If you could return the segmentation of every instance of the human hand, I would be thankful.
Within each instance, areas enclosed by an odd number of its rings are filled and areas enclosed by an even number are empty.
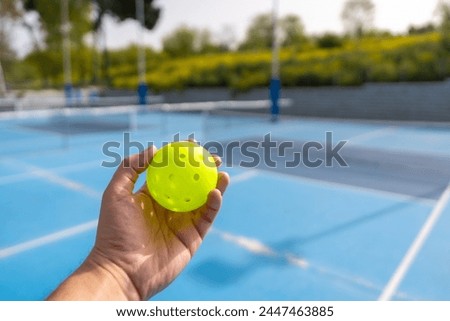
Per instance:
[[[149,148],[140,154],[136,154],[124,160],[116,171],[103,195],[95,245],[89,256],[79,269],[57,290],[48,298],[53,300],[90,299],[102,300],[107,299],[117,300],[121,299],[136,300],[148,299],[169,285],[188,263],[198,248],[215,218],[221,206],[222,196],[229,182],[228,174],[220,172],[216,189],[210,192],[206,204],[197,210],[181,213],[169,211],[161,206],[151,197],[145,183],[136,193],[134,187],[139,175],[146,170],[155,152],[155,148]],[[84,283],[90,294],[77,292],[80,283]],[[220,165],[220,159],[216,157],[216,164]]]

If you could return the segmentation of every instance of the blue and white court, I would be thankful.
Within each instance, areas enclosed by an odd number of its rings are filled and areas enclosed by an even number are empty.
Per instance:
[[[122,155],[128,152],[122,149],[124,133],[129,131],[131,140],[144,145],[151,141],[158,146],[173,139],[177,133],[182,139],[193,133],[201,143],[214,140],[221,143],[261,141],[268,132],[276,142],[292,142],[293,149],[282,156],[271,154],[278,164],[274,168],[260,162],[257,166],[243,167],[238,165],[244,158],[236,152],[224,156],[224,168],[232,177],[220,214],[197,254],[182,274],[154,300],[450,300],[450,186],[450,126],[446,124],[411,124],[334,120],[282,118],[274,124],[264,117],[214,116],[203,113],[176,113],[136,110],[124,113],[119,109],[115,113],[94,109],[89,113],[74,110],[0,115],[0,218],[0,300],[42,300],[83,261],[94,241],[101,196],[115,168],[102,166],[102,162],[112,161],[104,152],[105,142],[122,142],[116,151]],[[325,156],[327,132],[332,133],[333,147],[340,141],[347,141],[340,151],[349,167],[342,167],[334,161],[331,167],[308,168],[301,166],[289,168],[281,165],[284,159],[289,159],[308,142],[318,142],[325,148],[309,155],[313,160]],[[255,148],[254,153],[263,157],[263,151]]]

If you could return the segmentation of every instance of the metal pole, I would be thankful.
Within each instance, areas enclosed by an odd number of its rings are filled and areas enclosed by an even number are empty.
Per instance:
[[[66,105],[71,105],[72,91],[71,61],[70,42],[69,31],[70,33],[69,15],[69,11],[68,0],[62,0],[61,5],[61,28],[63,39],[63,58],[64,80],[64,89],[66,100]]]
[[[136,17],[139,22],[138,41],[138,80],[139,78],[138,90],[139,104],[144,105],[147,103],[147,94],[148,88],[146,82],[146,63],[145,48],[143,44],[143,40],[144,32],[143,32],[145,24],[145,8],[143,0],[135,0],[136,6]]]
[[[279,113],[279,102],[281,85],[280,76],[279,51],[280,43],[279,45],[278,26],[278,18],[279,0],[273,0],[272,17],[272,23],[273,27],[272,34],[272,59],[270,87],[271,110],[272,120],[275,121],[278,119]]]

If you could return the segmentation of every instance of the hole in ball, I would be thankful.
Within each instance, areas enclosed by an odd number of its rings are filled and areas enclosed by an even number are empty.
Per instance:
[[[196,182],[197,181],[200,179],[200,175],[196,173],[197,174],[194,174],[193,178]]]
[[[192,200],[190,198],[186,198],[185,201],[186,202],[190,202]]]
[[[180,158],[184,158],[187,156],[185,154],[181,153],[180,156]]]
[[[173,180],[174,176],[175,175],[171,173],[171,175],[170,173],[168,178],[170,179],[168,180]]]

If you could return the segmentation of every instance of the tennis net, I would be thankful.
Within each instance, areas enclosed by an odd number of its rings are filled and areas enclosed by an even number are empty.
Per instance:
[[[177,103],[157,103],[144,106],[134,105],[107,107],[74,107],[33,110],[12,111],[0,113],[0,133],[2,137],[0,155],[17,152],[40,151],[58,148],[65,148],[77,142],[87,142],[104,141],[127,132],[133,132],[152,139],[168,140],[179,134],[181,138],[194,134],[197,139],[219,139],[223,137],[229,137],[233,133],[241,135],[245,132],[263,126],[270,122],[270,100],[254,100],[252,101],[220,101]],[[289,100],[281,100],[281,107],[291,104]]]

